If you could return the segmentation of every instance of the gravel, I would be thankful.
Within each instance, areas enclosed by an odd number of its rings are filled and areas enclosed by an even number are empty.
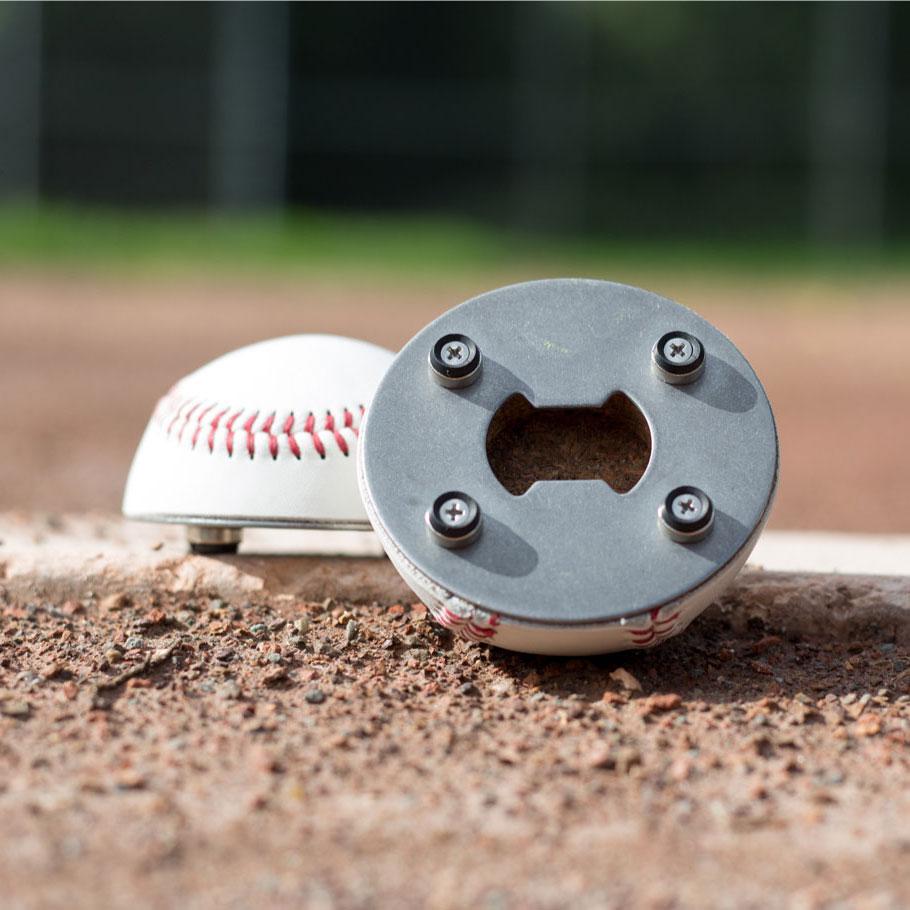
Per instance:
[[[388,608],[334,598],[310,602],[298,591],[216,603],[206,590],[137,589],[119,594],[116,609],[95,598],[0,595],[0,874],[8,906],[88,908],[135,906],[416,907],[812,907],[910,906],[910,643],[893,622],[873,613],[847,627],[811,620],[825,615],[825,596],[814,589],[783,599],[774,577],[757,575],[677,638],[651,651],[582,659],[552,659],[504,653],[438,633],[422,606],[394,600]],[[831,601],[842,618],[851,594],[841,591]],[[857,603],[869,604],[869,585],[857,590]]]

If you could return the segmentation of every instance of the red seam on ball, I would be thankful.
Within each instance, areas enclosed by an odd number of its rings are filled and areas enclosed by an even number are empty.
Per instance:
[[[299,460],[301,456],[300,448],[294,435],[292,432],[293,429],[294,415],[292,411],[288,416],[283,427],[283,432],[287,437],[292,454]]]
[[[278,453],[278,441],[276,435],[272,433],[272,426],[276,415],[274,411],[267,419],[263,425],[262,430],[269,435],[269,447],[270,453],[273,459],[277,459]]]
[[[327,410],[325,421],[325,428],[332,433],[339,448],[346,457],[349,453],[347,444],[344,438],[335,428],[335,419],[331,412]]]
[[[226,445],[229,456],[233,456],[233,451],[234,435],[233,426],[235,422],[242,414],[242,410],[236,412],[230,417],[226,426],[227,428],[227,434]]]
[[[197,414],[196,427],[191,442],[191,448],[195,449],[198,438],[202,428],[202,423],[206,415],[214,408],[214,404],[211,404]]]
[[[192,415],[199,406],[198,402],[192,405],[186,412],[178,434],[178,442],[182,440],[185,429]]]
[[[259,412],[257,411],[251,415],[243,425],[243,429],[247,435],[247,450],[250,458],[252,459],[255,454],[255,438],[252,431],[252,427],[257,417]]]
[[[210,425],[210,430],[208,438],[208,447],[211,454],[214,450],[214,441],[218,426],[221,419],[227,412],[229,408],[225,408],[214,417]]]
[[[191,448],[195,449],[201,437],[205,439],[210,454],[215,452],[217,431],[232,408],[214,403],[206,405],[201,401],[190,398],[181,399],[172,389],[156,406],[155,419],[161,424],[166,436],[175,435],[180,442],[192,423]],[[302,458],[300,443],[294,430],[294,412],[289,414],[280,428],[274,427],[278,411],[273,411],[255,432],[253,427],[261,412],[257,411],[245,420],[240,428],[235,429],[235,422],[243,416],[245,409],[234,410],[223,424],[226,430],[225,447],[228,455],[233,457],[235,432],[243,431],[246,435],[246,451],[251,459],[256,455],[255,436],[257,431],[267,433],[269,453],[274,461],[280,453],[279,436],[287,437],[289,450],[295,458]],[[326,446],[320,434],[327,431],[331,433],[338,451],[345,456],[350,456],[350,443],[342,431],[346,430],[359,438],[359,428],[354,426],[355,410],[362,420],[366,408],[361,404],[353,408],[343,407],[339,418],[327,410],[321,428],[317,428],[316,416],[311,412],[306,417],[302,431],[311,437],[315,451],[323,460],[327,454]]]

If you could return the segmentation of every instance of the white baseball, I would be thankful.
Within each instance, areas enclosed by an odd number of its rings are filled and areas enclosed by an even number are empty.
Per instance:
[[[178,382],[159,402],[143,436],[131,467],[122,504],[126,517],[152,521],[231,526],[274,526],[340,528],[370,528],[357,487],[355,463],[360,424],[378,383],[394,356],[390,351],[362,341],[328,335],[297,335],[260,342],[223,355]]]

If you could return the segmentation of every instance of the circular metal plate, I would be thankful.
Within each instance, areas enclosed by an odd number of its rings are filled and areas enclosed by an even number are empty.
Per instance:
[[[701,589],[751,547],[766,517],[778,477],[778,447],[774,421],[766,395],[746,359],[724,335],[692,311],[645,290],[594,280],[562,279],[521,284],[486,293],[451,310],[419,333],[398,355],[377,389],[361,440],[361,488],[377,531],[414,570],[456,597],[515,622],[560,626],[611,622],[646,613]],[[487,429],[495,412],[514,393],[522,394],[536,407],[600,407],[614,392],[622,392],[641,410],[651,430],[651,456],[643,476],[631,490],[621,495],[601,480],[544,481],[533,484],[522,496],[509,493],[494,476],[486,454]],[[445,490],[462,490],[476,500],[483,514],[482,534],[461,550],[440,547],[428,533],[423,516]],[[662,531],[657,515],[669,490],[683,486],[700,487],[714,502],[712,533],[697,543],[679,543]],[[436,339],[452,332],[470,337],[483,354],[483,375],[468,388],[444,388],[428,376],[427,357]],[[652,368],[652,348],[669,331],[691,332],[705,347],[704,371],[695,383],[677,386],[661,380]]]

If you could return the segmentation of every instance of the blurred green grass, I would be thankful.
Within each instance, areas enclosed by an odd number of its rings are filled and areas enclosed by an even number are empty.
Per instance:
[[[806,277],[817,275],[837,279],[904,276],[910,271],[910,243],[896,244],[883,249],[814,247],[800,240],[662,239],[653,241],[525,233],[452,219],[395,215],[358,215],[300,211],[277,215],[212,215],[195,212],[126,212],[119,210],[0,206],[0,266],[56,267],[177,273],[196,271],[376,275],[406,279],[450,279],[480,272],[552,275],[616,275],[626,271],[702,275],[747,274],[771,277]]]

